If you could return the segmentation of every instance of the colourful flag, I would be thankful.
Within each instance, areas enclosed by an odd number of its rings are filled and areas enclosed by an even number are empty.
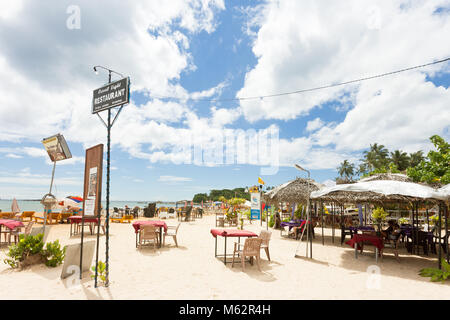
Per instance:
[[[258,178],[258,183],[264,185],[265,185],[264,181],[259,177]]]

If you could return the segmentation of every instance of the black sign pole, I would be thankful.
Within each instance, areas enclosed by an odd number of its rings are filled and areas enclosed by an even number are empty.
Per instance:
[[[125,78],[121,74],[107,68],[100,66],[93,67],[95,72],[97,67],[103,68],[108,71],[108,82],[109,86],[94,91],[93,108],[93,113],[97,113],[97,115],[105,125],[107,129],[107,170],[106,193],[106,205],[105,234],[106,240],[105,247],[106,245],[105,258],[105,286],[109,287],[109,226],[110,184],[110,159],[111,137],[111,129],[115,121],[123,108],[123,105],[129,102],[129,78]],[[96,270],[95,275],[95,288],[97,285],[97,280],[98,274],[97,270],[98,264],[98,250],[99,230],[98,228],[97,239]],[[116,73],[124,78],[111,84],[111,78],[112,72]],[[108,118],[107,123],[101,118],[98,112],[108,109]],[[119,109],[111,124],[111,108],[115,107],[120,105]],[[119,89],[120,94],[114,93],[116,87],[122,88],[122,84],[126,89]],[[103,102],[103,98],[112,100],[102,105]],[[106,96],[99,96],[104,93],[107,92]],[[100,219],[98,223],[100,224]]]

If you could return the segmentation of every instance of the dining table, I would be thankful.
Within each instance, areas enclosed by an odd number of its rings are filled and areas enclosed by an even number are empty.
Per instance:
[[[25,225],[21,222],[23,221],[8,219],[0,219],[0,244],[2,244],[1,239],[1,234],[5,234],[5,238],[7,234],[9,234],[17,228],[25,227],[23,226]],[[6,241],[2,243],[6,243],[9,244],[10,242],[11,241],[6,242]],[[5,229],[5,231],[2,231],[3,226]]]
[[[231,258],[232,254],[227,254],[227,238],[238,238],[238,243],[240,243],[240,238],[243,237],[247,238],[252,237],[257,237],[259,236],[255,233],[247,230],[231,229],[211,229],[210,232],[215,239],[215,257],[218,258],[222,258],[224,259],[224,263],[226,266],[227,260],[227,256]],[[224,254],[222,255],[218,255],[217,250],[217,237],[219,236],[224,238]]]
[[[375,248],[375,258],[377,263],[378,261],[378,257],[380,253],[383,250],[384,246],[383,238],[375,235],[363,234],[354,234],[352,238],[345,243],[347,244],[355,249],[355,257],[357,260],[358,256],[358,250],[359,248],[362,254],[364,243],[371,243]]]
[[[167,225],[164,221],[158,220],[137,220],[132,223],[132,225],[135,231],[136,237],[136,248],[138,247],[138,243],[140,239],[140,233],[139,231],[141,226],[146,225],[152,225],[160,229],[159,235],[160,237],[159,246],[161,249],[162,243],[162,238],[163,234],[162,231],[164,228],[164,233],[166,233],[168,229]]]
[[[99,224],[98,217],[92,216],[91,216],[74,215],[67,218],[68,222],[70,222],[70,236],[77,234],[75,231],[79,225],[85,223],[89,225],[90,229],[91,235],[93,234],[93,230],[92,225],[97,225]]]

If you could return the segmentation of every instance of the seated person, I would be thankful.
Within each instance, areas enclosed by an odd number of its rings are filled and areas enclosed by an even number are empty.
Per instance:
[[[387,239],[396,239],[400,233],[401,230],[399,225],[398,224],[395,220],[389,220],[388,223],[388,228],[384,230],[381,231],[382,236]]]
[[[69,205],[64,211],[63,209],[63,212],[72,213],[74,215],[78,213],[80,209],[78,207],[74,207]]]

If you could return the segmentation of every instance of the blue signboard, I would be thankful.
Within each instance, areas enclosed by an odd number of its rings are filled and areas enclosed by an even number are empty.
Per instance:
[[[254,220],[252,219],[259,220],[260,218],[260,210],[258,209],[251,209],[251,219]]]

